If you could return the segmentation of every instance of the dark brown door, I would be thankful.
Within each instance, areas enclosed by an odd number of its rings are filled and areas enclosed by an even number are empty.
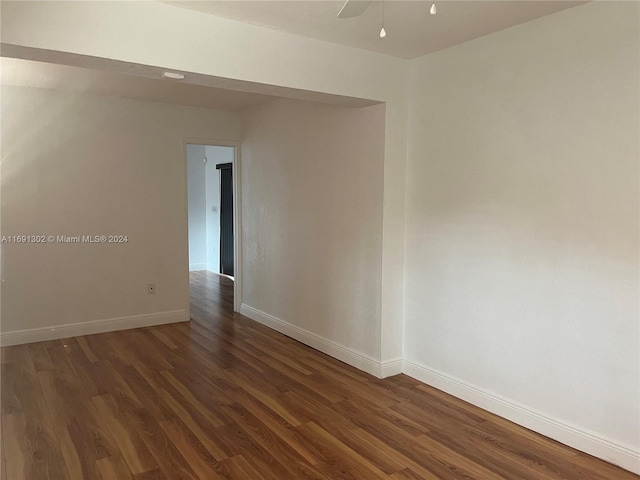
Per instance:
[[[227,275],[234,276],[234,236],[233,229],[234,225],[233,202],[233,172],[232,163],[216,164],[216,168],[220,170],[221,203],[220,212],[220,272]]]

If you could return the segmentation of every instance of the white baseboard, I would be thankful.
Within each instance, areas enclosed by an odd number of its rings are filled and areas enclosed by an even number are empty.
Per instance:
[[[624,469],[640,475],[640,453],[626,446],[621,445],[595,434],[562,422],[521,404],[484,390],[438,371],[404,360],[403,373],[436,388],[509,420],[517,424],[608,462],[619,466]]]
[[[189,267],[189,271],[198,271],[207,270],[208,265],[205,263],[200,263],[196,264],[190,264]]]
[[[403,373],[403,360],[400,358],[383,362],[382,361],[381,368],[381,373],[380,378],[385,378]]]
[[[397,369],[396,360],[392,362],[391,367],[384,364],[365,354],[356,351],[326,338],[285,321],[245,304],[241,304],[240,311],[241,314],[313,348],[333,357],[345,363],[377,377],[382,379],[383,370]]]
[[[59,325],[54,327],[32,329],[9,332],[0,332],[0,346],[16,345],[85,335],[150,326],[189,321],[189,310],[183,310],[170,311],[89,321],[80,323]]]

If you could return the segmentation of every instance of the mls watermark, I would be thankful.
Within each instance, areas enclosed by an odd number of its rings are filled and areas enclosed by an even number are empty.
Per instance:
[[[128,243],[129,240],[127,235],[40,235],[3,235],[1,238],[1,244],[91,244],[121,244]]]

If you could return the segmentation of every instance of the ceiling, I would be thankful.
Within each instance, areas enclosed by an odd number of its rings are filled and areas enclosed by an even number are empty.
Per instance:
[[[430,0],[411,1],[397,0],[384,1],[386,39],[379,38],[382,16],[382,1],[373,1],[363,15],[348,19],[336,18],[345,1],[294,1],[244,1],[194,1],[182,0],[162,2],[178,7],[249,23],[293,34],[409,59],[421,56],[584,3],[586,1],[552,1],[546,0],[524,1],[482,1],[436,0],[437,15],[429,15]]]
[[[97,95],[122,97],[140,100],[233,111],[238,111],[271,101],[280,97],[270,95],[225,89],[158,78],[149,78],[117,72],[92,69],[20,59],[2,57],[0,61],[1,79],[2,85],[21,86],[82,92]]]
[[[439,0],[437,15],[429,15],[430,0],[417,1],[385,0],[385,26],[388,36],[381,40],[378,35],[381,23],[381,2],[373,1],[362,16],[349,19],[338,19],[337,15],[344,1],[251,1],[195,1],[163,2],[209,14],[218,15],[299,35],[406,58],[413,58],[586,2],[524,1],[467,1]],[[10,58],[19,55],[11,50],[11,46],[3,45],[0,68],[2,85],[26,86],[82,92],[92,94],[232,111],[240,111],[283,97],[347,106],[370,106],[374,101],[238,81],[186,72],[185,80],[162,79],[163,70],[156,67],[102,61],[93,57],[74,56],[51,58],[51,52],[36,49],[23,59]]]

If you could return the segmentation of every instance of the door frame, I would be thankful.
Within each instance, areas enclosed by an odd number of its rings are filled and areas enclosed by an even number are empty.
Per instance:
[[[241,202],[241,175],[240,142],[233,140],[231,141],[227,140],[185,137],[182,142],[183,160],[183,180],[184,192],[185,212],[183,225],[186,230],[186,243],[187,251],[185,267],[187,273],[186,280],[189,288],[188,233],[188,182],[187,145],[230,147],[234,148],[234,154],[232,182],[233,190],[233,216],[234,224],[233,228],[234,240],[234,311],[239,313],[242,302],[242,233],[241,223],[242,221]]]

